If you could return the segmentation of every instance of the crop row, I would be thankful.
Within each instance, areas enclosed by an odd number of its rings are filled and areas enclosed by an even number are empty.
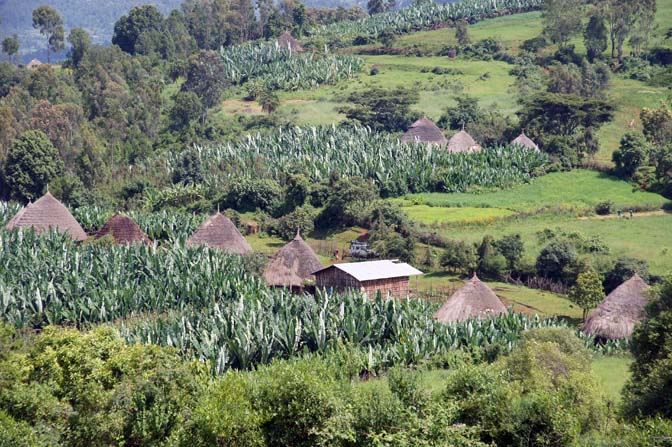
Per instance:
[[[312,30],[310,34],[315,37],[322,37],[331,39],[352,36],[376,36],[383,31],[390,31],[396,34],[402,34],[415,31],[432,29],[439,25],[460,20],[466,20],[472,22],[501,14],[522,12],[537,9],[543,4],[543,0],[464,0],[459,2],[440,4],[432,1],[422,2],[410,7],[379,14],[375,14],[355,21],[338,22],[330,25],[317,27]]]
[[[266,88],[273,90],[283,90],[290,91],[304,89],[312,89],[322,85],[331,85],[343,80],[351,78],[361,71],[363,64],[362,60],[354,56],[310,53],[296,53],[287,48],[280,48],[276,42],[251,42],[245,44],[223,48],[220,52],[224,67],[225,76],[232,84],[239,85],[254,79],[264,84]]]

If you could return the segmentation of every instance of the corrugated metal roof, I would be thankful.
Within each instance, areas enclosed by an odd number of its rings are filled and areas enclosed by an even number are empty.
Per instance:
[[[420,275],[424,273],[405,263],[398,263],[388,260],[382,260],[378,261],[373,261],[335,264],[329,267],[320,270],[314,273],[320,272],[333,267],[345,272],[352,276],[359,281],[365,281],[409,276]]]

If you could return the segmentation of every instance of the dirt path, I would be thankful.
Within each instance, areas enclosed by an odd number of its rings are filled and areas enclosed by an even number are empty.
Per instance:
[[[663,215],[672,214],[672,212],[663,210],[655,210],[657,211],[638,212],[634,213],[633,218],[642,217]],[[588,220],[613,219],[617,219],[619,218],[617,214],[611,214],[609,215],[583,216],[578,218],[580,220]],[[624,212],[621,218],[629,218],[629,213]]]

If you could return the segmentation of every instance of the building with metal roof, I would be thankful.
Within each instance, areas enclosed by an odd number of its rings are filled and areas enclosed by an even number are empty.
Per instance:
[[[334,291],[359,290],[373,298],[379,292],[384,296],[399,298],[406,298],[409,294],[409,288],[410,276],[422,275],[423,273],[406,263],[402,263],[391,260],[372,261],[351,263],[339,263],[314,272],[316,287]]]

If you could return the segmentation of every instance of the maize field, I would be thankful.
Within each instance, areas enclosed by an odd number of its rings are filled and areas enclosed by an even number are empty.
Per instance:
[[[376,36],[383,31],[391,31],[396,34],[403,34],[416,31],[432,29],[439,25],[461,20],[473,22],[497,15],[523,12],[538,9],[543,5],[543,0],[464,0],[459,2],[440,4],[433,2],[425,2],[406,8],[373,15],[356,21],[340,22],[312,29],[309,34],[314,37],[319,37],[331,39],[341,39],[345,37],[364,36]]]
[[[211,146],[199,146],[195,148],[206,173],[206,184],[212,189],[229,180],[240,177],[281,179],[286,173],[300,170],[315,183],[328,178],[333,171],[347,177],[356,176],[373,181],[385,196],[399,196],[404,194],[434,191],[445,192],[464,192],[476,188],[502,188],[529,181],[547,162],[547,155],[519,147],[490,148],[478,153],[452,153],[422,144],[405,144],[389,134],[374,132],[364,127],[323,126],[280,128],[270,134],[249,135],[241,141]],[[180,153],[172,152],[156,165],[166,167],[169,173],[179,165]]]
[[[234,85],[240,85],[253,79],[263,84],[267,89],[291,91],[317,88],[321,85],[333,85],[343,80],[352,78],[363,69],[363,61],[357,57],[346,55],[331,55],[326,52],[322,55],[311,53],[297,54],[286,48],[280,48],[276,42],[250,42],[241,45],[222,48],[220,52],[224,66],[226,78]]]

